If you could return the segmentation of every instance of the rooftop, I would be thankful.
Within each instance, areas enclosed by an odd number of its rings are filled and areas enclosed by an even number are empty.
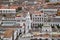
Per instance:
[[[16,5],[9,5],[11,6],[0,5],[0,9],[16,9],[20,6]]]
[[[14,30],[12,29],[7,29],[4,34],[4,38],[8,38],[12,37],[13,33]]]
[[[43,14],[43,12],[39,11],[28,11],[32,14],[39,15]]]
[[[11,38],[13,34],[14,29],[7,29],[3,32],[5,33],[0,34],[0,36],[3,36],[5,38]]]

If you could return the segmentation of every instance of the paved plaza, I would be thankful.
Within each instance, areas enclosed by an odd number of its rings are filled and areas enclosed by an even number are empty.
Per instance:
[[[32,38],[23,38],[19,37],[18,40],[30,40]]]

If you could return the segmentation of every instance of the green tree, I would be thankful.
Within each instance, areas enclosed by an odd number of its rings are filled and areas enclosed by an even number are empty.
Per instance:
[[[4,40],[1,38],[0,36],[0,40]]]
[[[18,12],[22,10],[22,7],[18,7],[16,10],[16,12]]]
[[[47,2],[49,2],[49,0],[44,0]]]
[[[57,28],[60,28],[59,24],[55,26],[57,26]]]
[[[38,27],[41,28],[42,28],[43,24],[38,24]]]
[[[3,17],[6,17],[5,13],[4,15],[3,13]]]
[[[52,28],[54,28],[54,25],[51,25]]]

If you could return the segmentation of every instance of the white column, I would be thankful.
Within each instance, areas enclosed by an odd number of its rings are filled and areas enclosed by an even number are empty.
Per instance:
[[[31,22],[29,25],[29,31],[31,28]]]
[[[28,33],[29,29],[28,31],[28,25],[26,23],[25,33]]]
[[[23,25],[21,31],[23,35],[24,32],[24,27]]]

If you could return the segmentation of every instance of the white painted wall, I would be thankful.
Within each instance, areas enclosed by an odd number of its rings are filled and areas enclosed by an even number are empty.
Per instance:
[[[14,40],[16,39],[17,35],[17,30],[15,30],[14,33]]]
[[[48,0],[51,2],[59,2],[60,0]]]
[[[14,2],[14,0],[9,0],[10,2]]]
[[[42,31],[46,31],[47,29],[48,32],[52,30],[51,29],[50,27],[42,27]]]
[[[3,38],[3,40],[12,40],[12,36],[11,38]]]
[[[51,2],[57,2],[57,0],[48,0]]]

